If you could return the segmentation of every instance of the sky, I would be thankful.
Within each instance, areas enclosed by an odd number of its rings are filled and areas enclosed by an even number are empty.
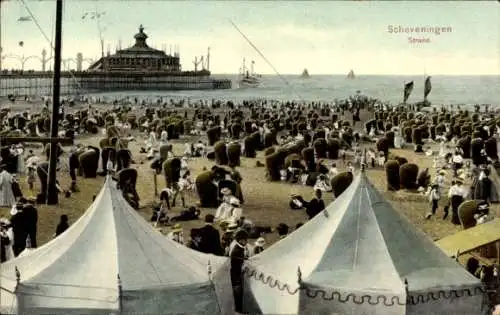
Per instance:
[[[397,75],[429,74],[434,75],[500,75],[500,5],[499,1],[477,2],[439,2],[413,1],[407,2],[345,1],[162,1],[64,0],[62,59],[74,59],[79,51],[88,59],[83,66],[100,56],[100,33],[105,41],[104,50],[114,52],[120,41],[123,49],[134,44],[133,36],[137,31],[141,23],[149,37],[148,44],[158,49],[178,44],[183,70],[192,70],[194,58],[205,54],[210,46],[210,69],[212,73],[222,74],[237,73],[243,59],[254,60],[256,73],[275,74],[273,67],[281,74],[300,74],[306,67],[310,74],[347,74],[351,68],[356,74]],[[54,32],[55,0],[0,0],[1,44],[4,56],[18,56],[2,58],[2,68],[20,68],[19,57],[39,56],[44,48],[49,51]],[[83,14],[91,11],[105,12],[100,21],[103,30],[99,32],[96,20],[82,19]],[[228,21],[232,20],[269,61],[270,66]],[[19,17],[29,16],[27,6],[49,39],[44,37],[33,21],[18,22]],[[25,61],[25,69],[41,70],[41,61],[33,57]],[[418,32],[417,28],[446,28],[438,35],[428,29]],[[410,42],[409,36],[424,42]],[[402,32],[396,33],[390,31],[401,27]]]

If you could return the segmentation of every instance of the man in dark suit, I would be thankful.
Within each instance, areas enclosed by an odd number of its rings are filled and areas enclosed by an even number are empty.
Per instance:
[[[34,205],[35,200],[29,198],[23,205],[23,210],[26,229],[27,234],[30,238],[32,248],[37,248],[37,228],[38,212]]]
[[[23,210],[23,206],[20,202],[19,204],[12,208],[10,213],[11,217],[10,219],[13,231],[14,237],[13,252],[16,257],[25,249],[26,245],[26,241],[28,233]]]
[[[74,192],[78,192],[78,189],[76,184],[77,178],[77,170],[80,168],[79,155],[82,151],[81,148],[76,148],[70,153],[69,158],[69,173],[72,181],[71,186],[71,190]]]
[[[220,234],[218,230],[213,227],[214,220],[214,216],[211,214],[207,214],[205,217],[205,226],[199,229],[199,231],[201,236],[201,240],[200,251],[211,254],[218,255],[222,255],[222,250]]]

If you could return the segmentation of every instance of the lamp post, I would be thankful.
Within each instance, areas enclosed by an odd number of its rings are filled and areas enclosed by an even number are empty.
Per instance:
[[[14,59],[20,62],[21,66],[21,70],[24,70],[26,62],[31,59],[37,59],[41,61],[43,66],[43,59],[36,55],[33,55],[25,57],[24,55],[8,54],[1,56],[0,59],[3,60],[9,58]]]
[[[58,193],[56,184],[58,149],[58,144],[57,140],[58,134],[59,112],[60,102],[60,87],[61,65],[61,52],[62,30],[62,22],[63,0],[56,0],[55,42],[54,55],[54,66],[53,89],[52,102],[53,100],[50,135],[51,136],[50,149],[50,156],[46,197],[46,203],[50,205],[58,204]]]

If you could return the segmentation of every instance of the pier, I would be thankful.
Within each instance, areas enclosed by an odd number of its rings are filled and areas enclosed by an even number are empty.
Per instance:
[[[62,66],[68,70],[72,60],[76,65],[76,71],[61,71],[61,95],[140,90],[163,91],[229,89],[233,86],[230,79],[211,79],[209,70],[210,58],[210,47],[206,55],[194,60],[195,71],[181,71],[180,52],[169,53],[149,47],[146,42],[148,36],[144,31],[144,27],[140,24],[138,33],[134,35],[135,44],[127,48],[117,50],[113,55],[109,50],[107,55],[95,60],[83,58],[83,54],[78,53],[76,59],[62,59]],[[51,94],[53,72],[45,71],[47,62],[53,58],[47,58],[47,53],[43,49],[41,57],[35,56],[20,56],[8,54],[4,56],[0,55],[0,60],[6,58],[13,58],[19,61],[21,65],[21,70],[0,70],[0,98],[10,95],[23,96],[46,95]],[[25,70],[24,66],[26,61],[31,58],[40,59],[43,71]],[[89,62],[90,64],[87,70],[83,70],[83,62]],[[201,70],[197,69],[201,63]]]
[[[164,72],[96,72],[78,71],[72,72],[66,71],[61,73],[61,95],[70,95],[91,93],[133,90],[153,90],[157,91],[230,89],[232,84],[231,80],[210,78],[209,74],[202,71],[192,72],[175,72],[168,74]],[[52,79],[53,73],[49,71],[7,71],[5,70],[0,73],[0,97],[5,97],[11,94],[21,96],[49,95],[52,90]]]

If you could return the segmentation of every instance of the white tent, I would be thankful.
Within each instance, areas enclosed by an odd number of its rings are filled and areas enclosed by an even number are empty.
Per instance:
[[[229,262],[227,258],[199,253],[168,239],[155,230],[128,205],[112,180],[108,178],[102,190],[87,212],[64,233],[44,246],[1,265],[0,313],[5,314],[194,314],[231,314],[233,310],[233,301],[229,275]],[[15,278],[18,269],[19,281]]]
[[[445,254],[429,239],[395,211],[392,207],[369,182],[363,172],[339,198],[329,205],[325,210],[296,231],[262,253],[249,259],[245,267],[244,309],[250,313],[277,314],[350,314],[391,315],[414,314],[428,315],[447,314],[480,314],[483,297],[481,283]]]

